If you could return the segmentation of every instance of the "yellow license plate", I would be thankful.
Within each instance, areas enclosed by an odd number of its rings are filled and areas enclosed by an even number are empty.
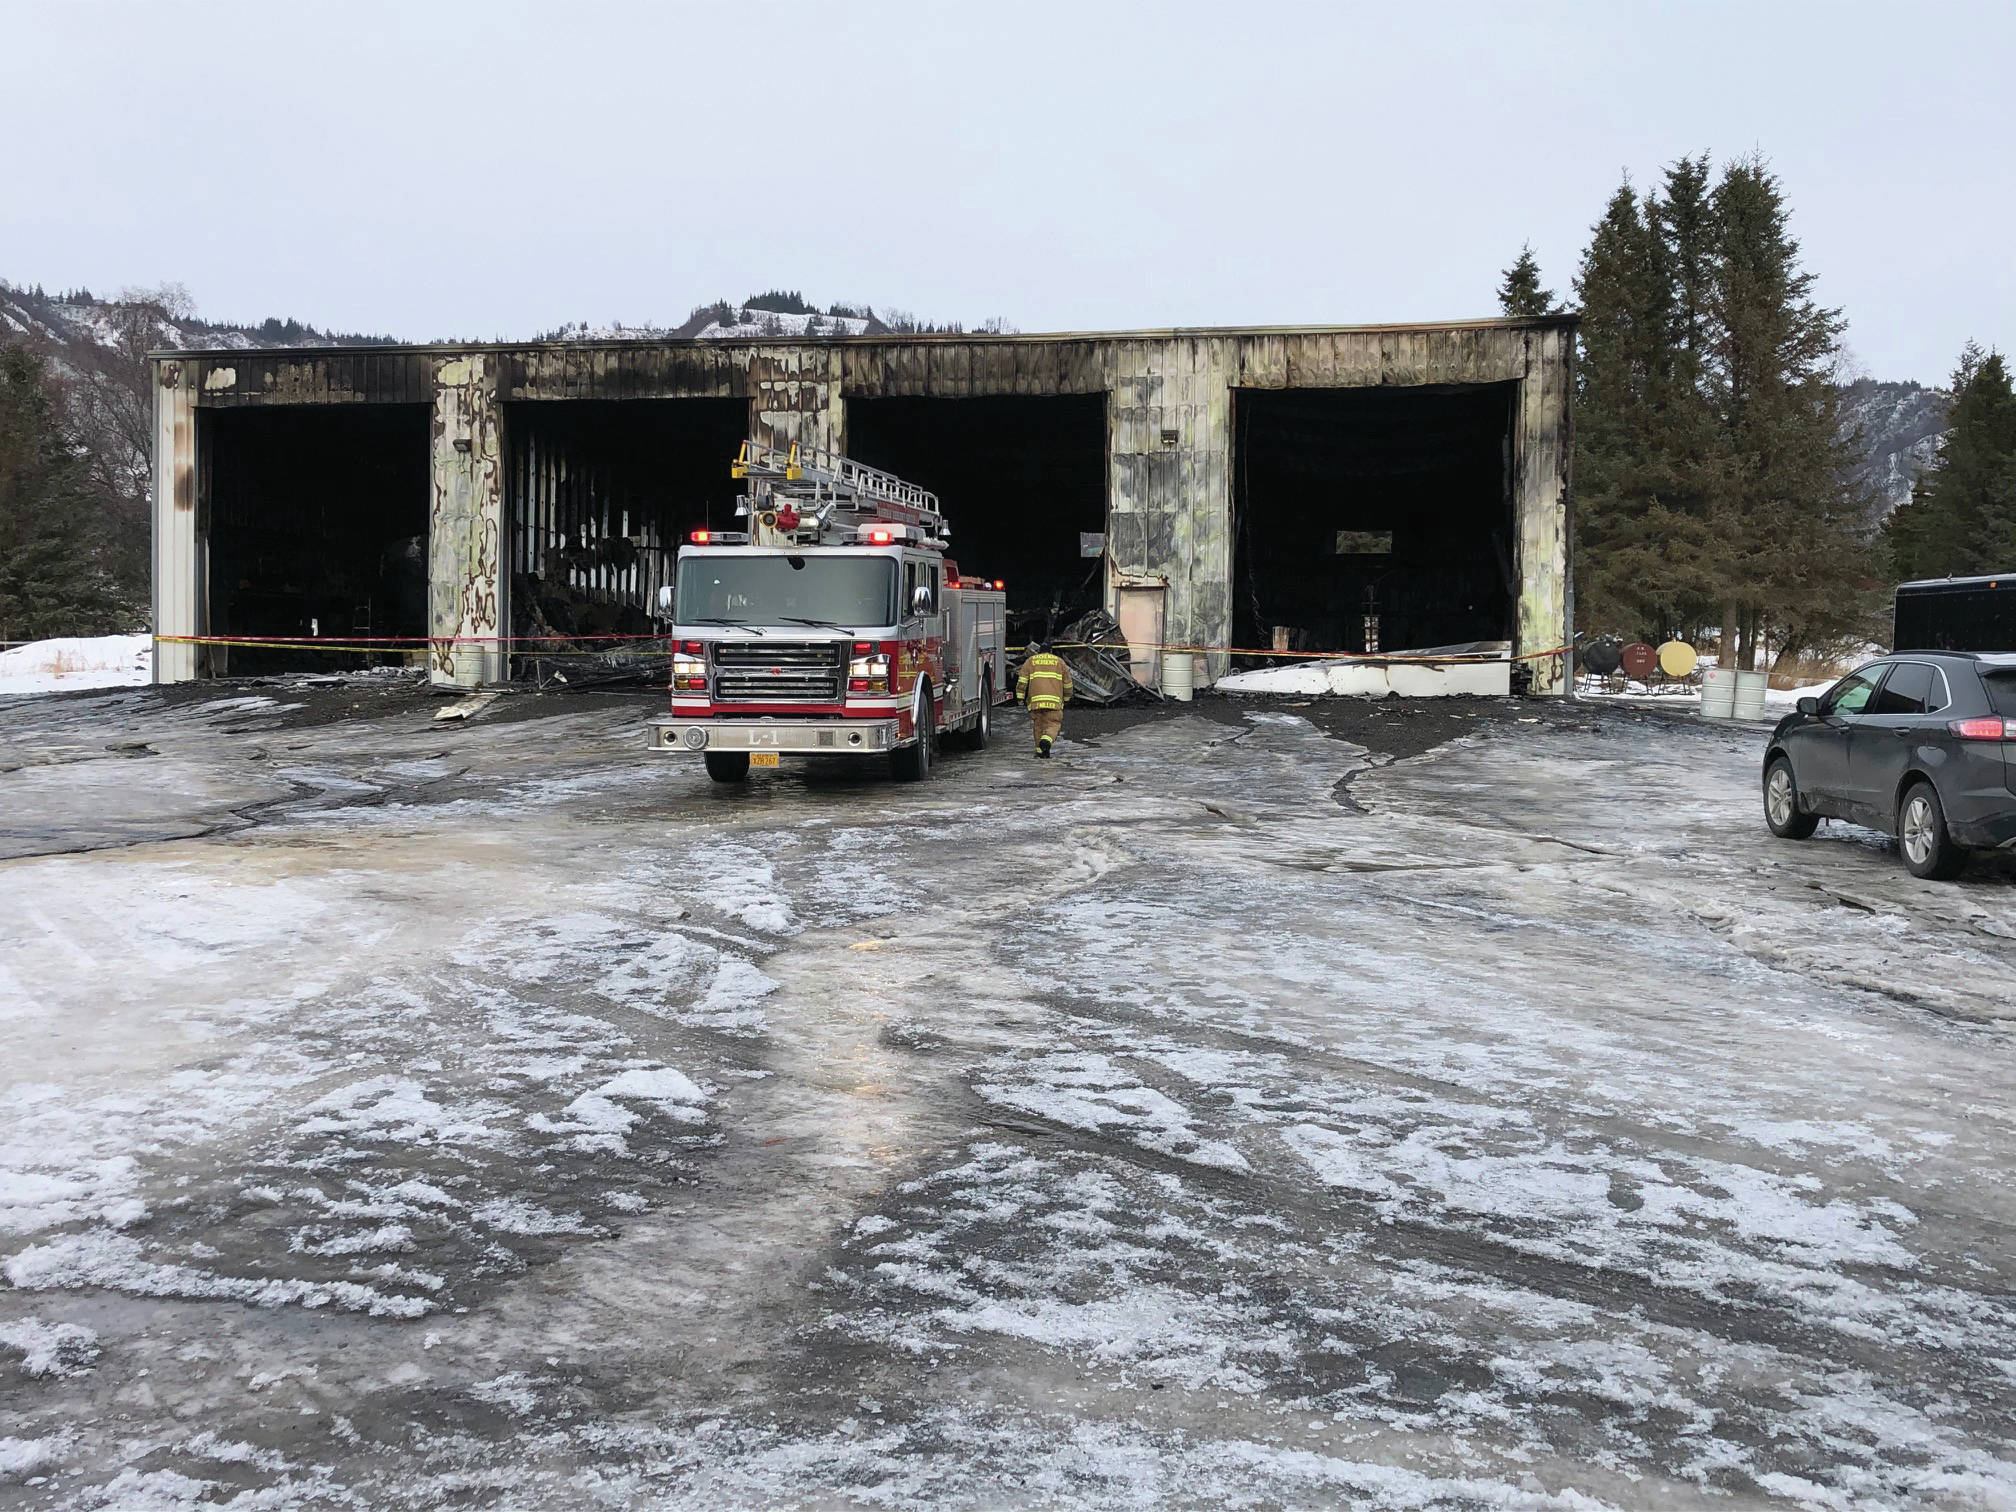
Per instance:
[[[780,766],[780,753],[773,751],[757,751],[751,753],[750,762],[752,767],[765,767],[774,768]]]

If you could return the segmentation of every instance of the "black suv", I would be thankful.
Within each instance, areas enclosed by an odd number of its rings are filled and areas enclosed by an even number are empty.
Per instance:
[[[1766,821],[1774,835],[1800,840],[1812,834],[1821,816],[1842,819],[1895,833],[1907,867],[1917,877],[1944,879],[1959,874],[1968,848],[1994,848],[2016,844],[2016,656],[1939,652],[1901,652],[1871,663],[1842,679],[1819,698],[1804,698],[1775,728],[1764,759],[1763,786]]]

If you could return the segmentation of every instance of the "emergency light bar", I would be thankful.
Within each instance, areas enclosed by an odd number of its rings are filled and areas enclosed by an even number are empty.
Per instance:
[[[699,529],[691,532],[689,539],[694,544],[706,545],[713,544],[721,545],[748,544],[750,538],[748,532],[727,532],[704,529]]]

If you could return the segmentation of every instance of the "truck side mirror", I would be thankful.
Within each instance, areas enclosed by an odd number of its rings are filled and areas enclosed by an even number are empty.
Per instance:
[[[929,585],[919,585],[913,592],[911,609],[914,614],[927,615],[935,613],[934,595]]]
[[[669,614],[673,604],[673,589],[670,584],[658,586],[657,599],[658,608],[663,612]]]

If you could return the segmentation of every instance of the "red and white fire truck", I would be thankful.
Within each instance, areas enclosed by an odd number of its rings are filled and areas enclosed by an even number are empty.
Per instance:
[[[1009,695],[1003,584],[962,577],[946,553],[948,530],[933,493],[842,457],[747,442],[733,464],[733,476],[750,484],[736,511],[748,521],[747,531],[696,530],[679,550],[674,588],[670,716],[649,722],[648,742],[655,753],[701,755],[715,782],[742,782],[752,767],[776,767],[783,756],[885,756],[899,781],[926,778],[940,743],[978,749],[988,742],[993,706]]]

